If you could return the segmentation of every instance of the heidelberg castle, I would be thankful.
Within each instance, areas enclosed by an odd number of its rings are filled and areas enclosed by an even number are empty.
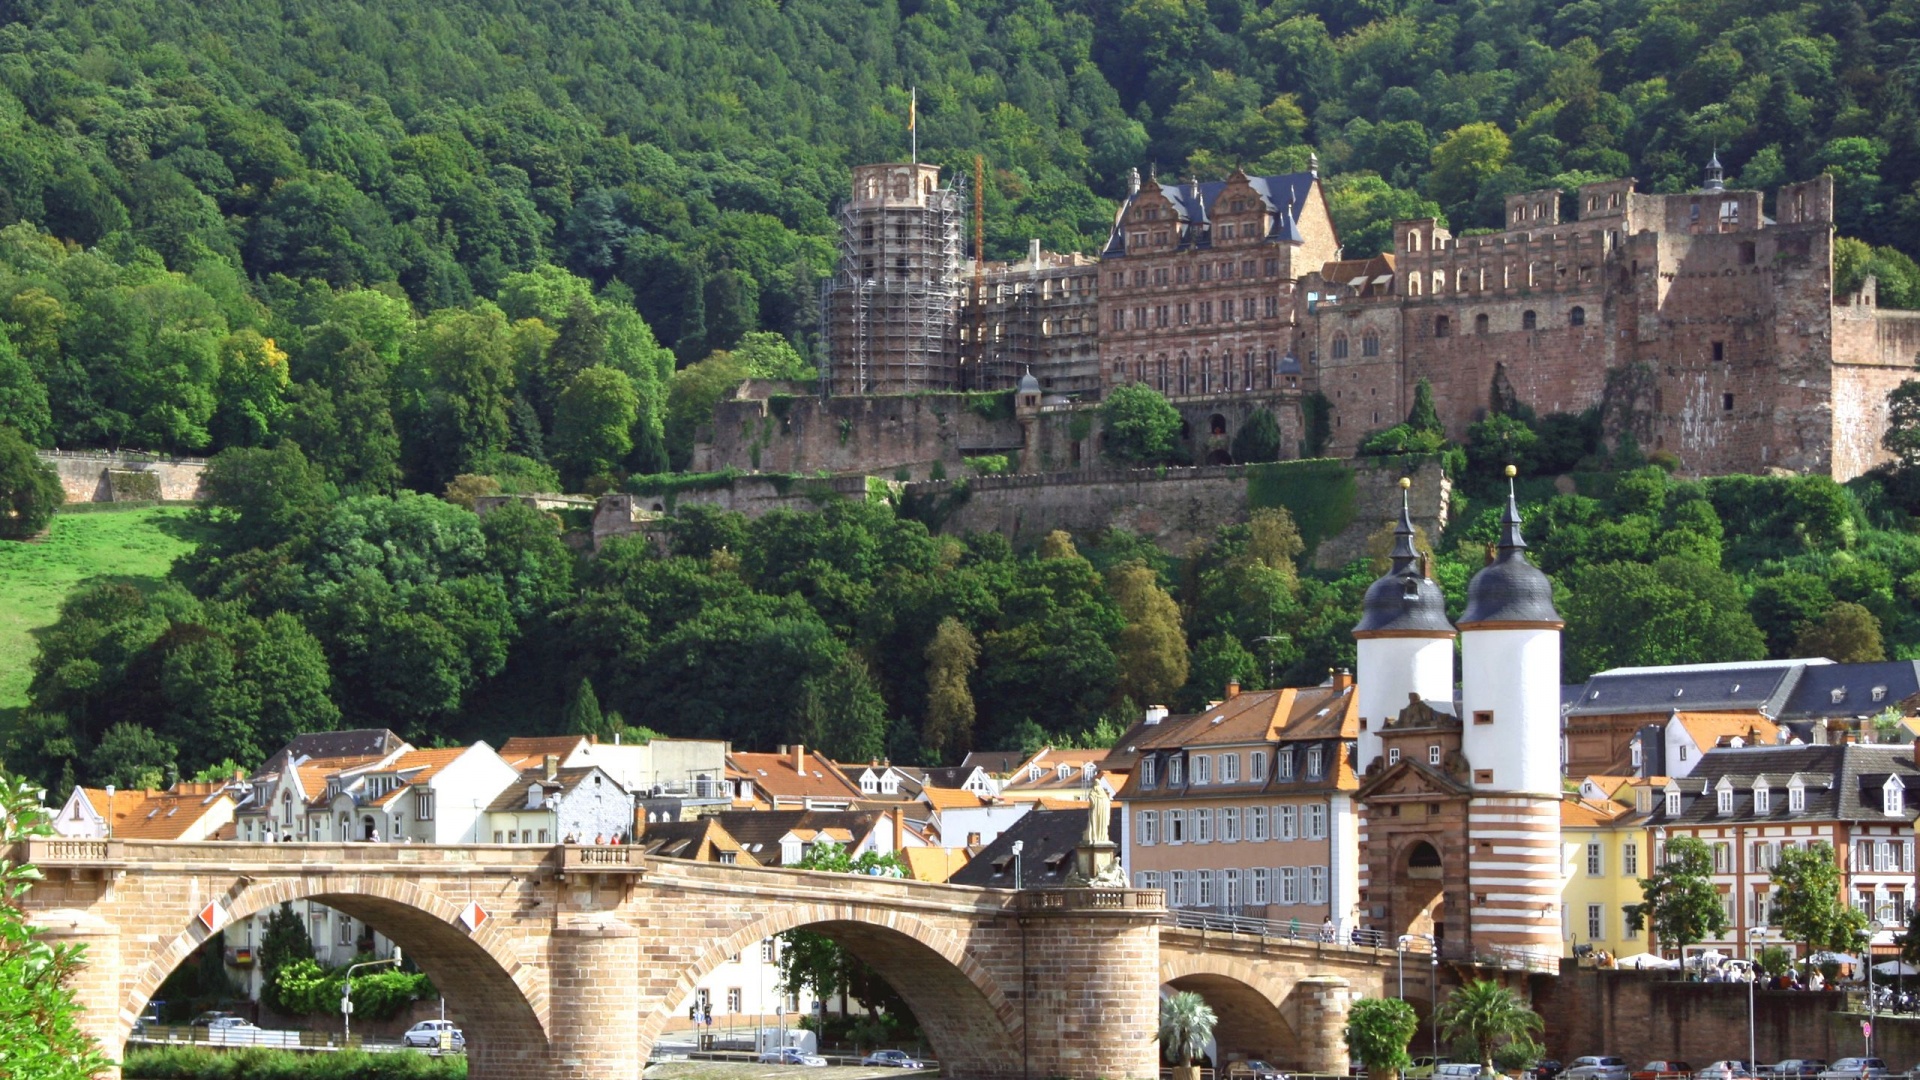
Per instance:
[[[826,392],[837,396],[1012,388],[1030,370],[1049,408],[1091,403],[1108,387],[1143,381],[1189,412],[1213,402],[1237,418],[1271,407],[1291,448],[1304,429],[1302,403],[1317,391],[1330,404],[1328,455],[1350,456],[1366,435],[1404,420],[1418,379],[1428,380],[1451,438],[1485,415],[1496,387],[1541,415],[1601,408],[1608,439],[1632,429],[1644,449],[1673,451],[1688,474],[1752,473],[1774,468],[1851,478],[1881,462],[1887,392],[1911,375],[1920,352],[1920,313],[1878,309],[1871,279],[1854,295],[1833,296],[1833,186],[1828,176],[1778,188],[1769,219],[1760,192],[1724,189],[1717,159],[1695,193],[1639,194],[1631,178],[1509,196],[1503,230],[1456,238],[1430,218],[1397,223],[1392,254],[1345,261],[1317,170],[1277,176],[1234,174],[1224,181],[1140,184],[1137,173],[1099,258],[1032,251],[1025,261],[974,266],[964,255],[965,199],[938,184],[937,166],[892,164],[856,167],[853,198],[842,211],[841,265],[825,290]],[[1229,461],[1217,436],[1206,460]]]

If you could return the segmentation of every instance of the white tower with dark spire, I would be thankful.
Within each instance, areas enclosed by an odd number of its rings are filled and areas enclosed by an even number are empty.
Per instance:
[[[1402,478],[1403,503],[1387,573],[1370,586],[1363,602],[1363,617],[1353,630],[1357,651],[1356,680],[1360,729],[1357,741],[1357,771],[1366,775],[1382,755],[1380,729],[1417,697],[1450,712],[1453,698],[1455,628],[1447,619],[1445,598],[1416,549],[1407,493],[1410,481]]]
[[[1561,617],[1553,605],[1551,580],[1527,561],[1509,465],[1509,496],[1496,557],[1470,581],[1467,607],[1458,623],[1462,645],[1462,751],[1470,766],[1473,793],[1468,810],[1468,831],[1472,852],[1470,927],[1475,945],[1521,956],[1544,965],[1555,962],[1561,950],[1560,721]]]

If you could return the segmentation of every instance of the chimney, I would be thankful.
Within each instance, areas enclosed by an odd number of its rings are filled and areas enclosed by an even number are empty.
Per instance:
[[[1353,675],[1348,668],[1337,668],[1333,674],[1332,686],[1336,689],[1343,689],[1352,687],[1354,683]]]
[[[1040,269],[1041,259],[1041,241],[1037,238],[1031,238],[1030,242],[1029,255],[1030,265],[1035,274]]]
[[[1169,710],[1164,705],[1155,705],[1147,708],[1144,715],[1143,721],[1145,725],[1150,726],[1160,724],[1169,714]]]
[[[892,843],[894,851],[899,852],[905,848],[905,836],[904,809],[897,805],[890,810],[893,832]]]
[[[556,781],[560,760],[557,754],[546,754],[543,759],[545,779],[549,781]]]
[[[792,748],[793,756],[793,763],[797,774],[805,775],[805,749],[804,744],[794,744]]]
[[[1240,682],[1236,679],[1230,679],[1226,685],[1225,692],[1225,700],[1231,700],[1237,697],[1240,692]]]

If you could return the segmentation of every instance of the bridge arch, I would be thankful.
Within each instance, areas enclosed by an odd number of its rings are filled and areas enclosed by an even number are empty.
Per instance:
[[[1164,988],[1200,994],[1219,1017],[1214,1036],[1219,1054],[1214,1066],[1224,1069],[1229,1060],[1264,1059],[1289,1069],[1299,1069],[1309,1056],[1282,1008],[1291,989],[1251,964],[1237,958],[1196,953],[1170,954],[1164,951],[1159,974]]]
[[[547,1041],[547,991],[536,965],[523,963],[497,921],[488,920],[471,934],[460,921],[461,907],[397,875],[308,875],[248,881],[225,894],[208,898],[221,901],[227,926],[278,907],[283,902],[305,900],[320,903],[368,925],[403,948],[443,993],[451,1015],[463,1021],[470,1061],[477,1075],[496,1075],[495,1065],[544,1049]],[[167,977],[216,934],[191,917],[185,926],[170,934],[163,930],[150,948],[126,958],[127,982],[112,1046],[124,1044],[134,1022]]]
[[[993,975],[955,934],[905,911],[856,903],[811,903],[780,905],[710,944],[693,964],[685,969],[651,1015],[642,1018],[641,1049],[644,1055],[703,978],[734,956],[754,948],[765,938],[802,928],[830,937],[883,977],[912,1009],[947,1076],[1012,1078],[1022,1075],[1022,1016]]]

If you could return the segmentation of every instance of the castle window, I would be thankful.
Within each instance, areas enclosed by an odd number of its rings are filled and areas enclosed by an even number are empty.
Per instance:
[[[1333,338],[1330,349],[1330,356],[1334,359],[1346,359],[1349,354],[1349,342],[1345,334],[1337,333]]]
[[[1418,252],[1422,250],[1422,235],[1417,231],[1410,231],[1408,234],[1408,250],[1411,252]]]
[[[1474,783],[1477,785],[1491,785],[1493,782],[1493,770],[1475,770],[1474,775]]]
[[[1388,749],[1387,758],[1387,764],[1390,766],[1398,764],[1400,759],[1400,750],[1396,747],[1392,747]]]
[[[1729,393],[1722,394],[1722,404],[1724,412],[1733,412],[1735,405],[1735,399],[1733,394]]]
[[[1739,243],[1739,263],[1750,265],[1756,262],[1756,248],[1753,242],[1748,241]]]
[[[1442,758],[1442,748],[1437,744],[1430,744],[1428,748],[1428,765],[1437,767],[1441,764]]]
[[[1569,313],[1569,326],[1583,326],[1586,322],[1586,314],[1584,308],[1579,306],[1574,306]]]
[[[1380,340],[1376,332],[1369,331],[1363,335],[1362,344],[1362,350],[1363,356],[1372,357],[1379,356]]]
[[[1494,722],[1494,713],[1490,710],[1480,710],[1473,713],[1473,722],[1476,724],[1490,724]]]
[[[1712,360],[1716,363],[1724,362],[1725,358],[1725,353],[1724,342],[1720,341],[1712,341],[1711,346]]]
[[[1439,315],[1435,317],[1434,326],[1434,337],[1439,338],[1444,338],[1450,336],[1450,320],[1448,316],[1444,315]]]
[[[1489,331],[1489,316],[1483,313],[1475,315],[1475,331],[1476,335],[1486,335]]]
[[[1522,330],[1533,330],[1537,328],[1537,315],[1535,311],[1531,310],[1525,310],[1522,315]]]
[[[1416,296],[1422,295],[1423,285],[1422,276],[1417,273],[1409,274],[1408,282],[1409,288],[1409,295]]]

